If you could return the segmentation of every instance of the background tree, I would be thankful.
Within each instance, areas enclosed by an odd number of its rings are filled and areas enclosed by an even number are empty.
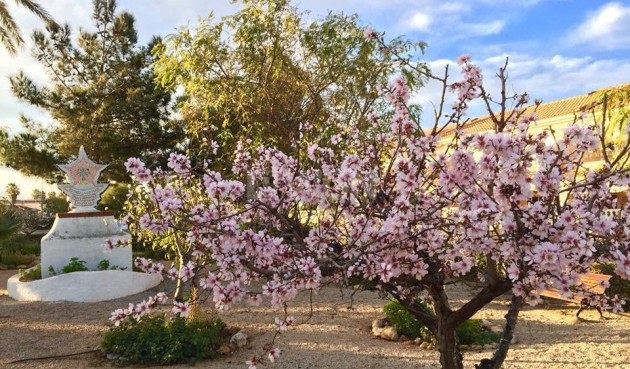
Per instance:
[[[1,0],[0,3],[0,42],[10,54],[16,54],[18,48],[22,46],[24,42],[20,34],[19,28],[15,22],[7,7],[7,1]],[[49,22],[53,22],[51,16],[37,2],[30,0],[13,0],[16,4],[24,7],[44,21]]]
[[[0,203],[0,241],[4,241],[17,233],[20,229],[22,225],[22,221],[20,216],[18,212],[15,208],[10,207]]]
[[[68,212],[69,207],[70,203],[64,198],[60,197],[50,197],[45,199],[42,205],[42,211],[50,216],[53,216],[58,213],[63,213]]]
[[[227,166],[234,153],[238,139],[251,139],[253,145],[272,145],[292,154],[298,149],[292,144],[301,139],[298,134],[301,123],[314,128],[301,130],[314,140],[333,137],[337,147],[341,146],[351,127],[365,127],[367,114],[384,110],[384,104],[377,91],[395,73],[403,73],[412,89],[420,85],[423,63],[416,69],[406,67],[404,63],[392,62],[391,50],[397,50],[397,58],[405,59],[416,58],[425,46],[423,42],[411,42],[398,38],[389,41],[388,48],[379,47],[364,37],[365,30],[359,24],[356,16],[331,13],[321,20],[306,22],[288,0],[241,0],[244,9],[219,21],[211,15],[193,29],[185,29],[168,37],[154,49],[158,59],[155,65],[155,71],[163,86],[173,89],[181,87],[184,93],[180,101],[181,112],[190,138],[191,153],[204,155],[214,150],[213,141],[218,145],[219,156],[214,158],[217,167]]]
[[[14,206],[20,193],[19,187],[14,183],[10,183],[5,187],[5,192],[10,201],[11,206]]]
[[[61,26],[49,23],[44,31],[33,32],[34,47],[33,54],[48,72],[50,83],[39,87],[22,72],[10,78],[13,92],[17,97],[48,112],[57,124],[46,126],[22,118],[26,131],[13,137],[4,134],[0,135],[2,161],[7,165],[24,173],[52,179],[59,174],[54,165],[77,155],[79,147],[83,144],[90,157],[96,161],[111,164],[103,175],[106,179],[129,181],[121,163],[128,157],[143,157],[149,159],[153,154],[167,152],[175,147],[182,139],[182,130],[179,122],[170,118],[172,105],[170,92],[154,84],[154,75],[150,67],[154,60],[150,52],[157,39],[144,46],[138,46],[133,16],[125,12],[117,13],[115,0],[94,0],[93,20],[96,31],[81,30],[74,44],[71,39],[73,35],[68,25]]]
[[[46,199],[46,194],[45,192],[38,189],[34,189],[32,192],[32,198],[35,200],[42,202]]]

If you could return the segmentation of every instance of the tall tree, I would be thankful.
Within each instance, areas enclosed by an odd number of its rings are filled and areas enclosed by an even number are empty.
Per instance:
[[[14,183],[10,183],[6,186],[5,191],[10,201],[11,206],[14,206],[20,193],[19,187]]]
[[[205,154],[218,148],[220,156],[214,160],[218,167],[225,166],[234,155],[236,142],[241,139],[251,139],[253,144],[273,145],[287,152],[296,152],[293,142],[299,141],[299,125],[313,126],[313,131],[301,130],[315,141],[339,135],[334,141],[341,145],[349,127],[365,127],[367,114],[385,106],[377,91],[395,73],[403,73],[412,88],[421,84],[421,69],[407,68],[403,63],[392,63],[392,58],[415,59],[424,46],[422,42],[412,42],[397,38],[389,41],[388,48],[379,47],[365,38],[366,29],[360,25],[356,16],[331,13],[321,20],[306,22],[288,0],[241,0],[242,10],[219,21],[212,14],[193,29],[184,29],[168,38],[156,47],[156,74],[164,86],[175,89],[181,87],[184,93],[181,100],[181,113],[187,124],[192,154]]]
[[[22,72],[10,78],[15,96],[48,112],[57,124],[46,126],[23,118],[24,132],[12,137],[0,133],[0,142],[4,148],[1,159],[7,165],[27,174],[42,176],[51,179],[59,173],[53,164],[75,157],[81,144],[95,161],[111,164],[104,175],[108,180],[129,181],[122,164],[127,157],[157,157],[174,148],[183,136],[180,121],[170,119],[172,108],[171,93],[154,84],[154,76],[151,66],[154,61],[150,51],[157,39],[144,46],[138,46],[133,16],[125,12],[116,12],[116,1],[94,0],[94,10],[92,16],[96,30],[92,32],[85,30],[80,31],[75,44],[69,25],[48,24],[45,31],[36,31],[33,35],[34,43],[33,54],[48,72],[49,85],[38,86]]]
[[[0,0],[0,42],[9,53],[13,55],[16,54],[18,48],[23,46],[24,42],[21,36],[19,28],[9,11],[6,0]],[[24,7],[37,16],[46,22],[54,22],[48,12],[36,2],[31,0],[13,0],[16,4]]]

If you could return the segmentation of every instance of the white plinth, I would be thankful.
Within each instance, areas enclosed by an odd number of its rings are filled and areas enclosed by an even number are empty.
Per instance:
[[[123,297],[135,294],[157,286],[163,278],[159,275],[117,270],[76,272],[28,282],[19,282],[19,275],[12,276],[7,282],[8,295],[17,301],[61,301],[84,302],[99,302]]]
[[[41,239],[41,252],[42,278],[50,278],[49,266],[53,267],[57,273],[61,272],[62,268],[68,264],[71,258],[75,257],[86,262],[86,266],[91,270],[97,270],[100,262],[105,259],[109,261],[110,267],[116,266],[131,271],[132,267],[132,251],[130,246],[115,249],[111,251],[106,251],[105,246],[107,240],[128,240],[132,237],[122,230],[111,212],[90,212],[86,213],[70,213],[58,214],[50,231]]]

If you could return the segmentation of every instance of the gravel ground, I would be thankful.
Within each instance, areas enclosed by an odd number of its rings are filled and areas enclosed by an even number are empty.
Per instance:
[[[349,309],[349,298],[342,299],[338,288],[327,287],[314,296],[312,319],[286,332],[277,343],[283,353],[279,362],[270,368],[312,369],[321,368],[345,369],[394,368],[439,368],[438,352],[396,342],[388,342],[370,337],[370,325],[372,320],[381,316],[381,309],[384,302],[376,293],[362,292],[355,295],[353,308]],[[6,279],[16,271],[0,271],[0,368],[93,368],[110,367],[111,363],[95,352],[63,358],[32,360],[16,363],[12,361],[33,358],[77,353],[97,349],[100,335],[106,331],[109,313],[116,308],[125,307],[128,302],[137,302],[168,287],[163,285],[142,294],[101,303],[42,302],[17,302],[6,296]],[[579,321],[574,318],[575,306],[557,302],[549,302],[535,308],[526,307],[520,315],[516,333],[519,343],[512,346],[503,368],[544,369],[575,368],[630,368],[630,314],[605,314],[606,319],[600,320],[596,311],[585,311]],[[255,354],[260,354],[262,346],[271,339],[271,325],[278,312],[270,308],[237,306],[219,315],[227,324],[244,329],[250,337],[250,344],[234,353],[216,360],[199,362],[195,367],[206,368],[246,368],[245,361]],[[507,310],[508,296],[490,305],[476,316],[499,323]],[[309,295],[304,293],[291,303],[289,312],[300,322],[306,321],[310,308]],[[490,350],[480,351],[466,351],[464,355],[466,368],[471,368],[483,358],[491,355]],[[457,286],[448,291],[458,305],[472,292],[469,287]],[[202,310],[209,314],[213,311],[207,303]],[[188,365],[181,365],[173,368],[188,368]]]

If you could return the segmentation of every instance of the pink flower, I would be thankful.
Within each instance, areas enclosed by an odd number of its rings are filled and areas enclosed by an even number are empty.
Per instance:
[[[180,317],[184,318],[190,315],[191,310],[188,302],[174,302],[174,306],[171,311],[174,314],[179,314]]]
[[[375,31],[370,27],[369,26],[364,29],[364,36],[367,40],[371,40],[375,38],[377,35]]]

